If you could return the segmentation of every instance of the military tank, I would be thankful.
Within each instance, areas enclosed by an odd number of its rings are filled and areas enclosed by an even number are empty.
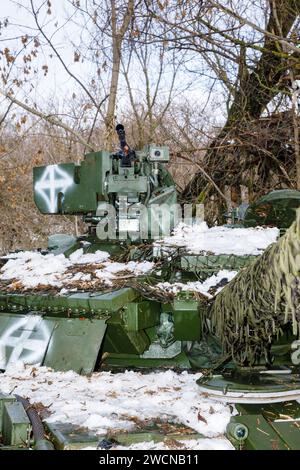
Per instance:
[[[203,370],[203,375],[199,381],[199,393],[204,393],[215,399],[240,404],[242,417],[250,415],[246,405],[274,404],[300,399],[298,307],[298,273],[299,217],[287,231],[285,236],[267,248],[268,244],[253,252],[190,250],[187,244],[174,243],[167,236],[182,218],[182,207],[178,204],[175,184],[165,165],[169,162],[169,148],[150,145],[139,151],[132,150],[126,142],[124,127],[120,124],[116,127],[121,149],[115,153],[103,151],[86,154],[81,164],[69,163],[37,167],[33,169],[34,202],[42,214],[82,216],[87,228],[86,234],[78,237],[63,235],[50,235],[47,248],[34,253],[24,252],[11,253],[1,258],[3,264],[0,285],[0,369],[4,370],[18,362],[48,366],[56,370],[73,370],[81,374],[88,374],[99,369],[150,368],[168,367]],[[257,225],[255,217],[265,217],[261,224],[286,229],[295,218],[295,208],[299,206],[299,192],[286,192],[268,198],[247,208],[239,227]],[[254,446],[248,424],[255,418],[239,419],[235,418],[228,428],[228,435],[236,445]],[[191,227],[192,236],[207,237],[199,228],[203,222],[193,215],[193,209],[184,215]],[[212,277],[216,278],[208,295],[190,286]],[[278,211],[267,219],[266,206],[274,211],[275,199],[285,214],[283,226]],[[222,228],[222,237],[233,239],[237,226]],[[238,272],[237,276],[226,275],[227,270]],[[293,206],[288,214],[281,205]],[[281,431],[271,429],[283,440]],[[166,282],[171,286],[177,284],[176,289],[163,286]],[[14,274],[16,265],[19,269],[19,278]],[[42,282],[48,274],[48,283]],[[226,273],[218,278],[219,271]]]

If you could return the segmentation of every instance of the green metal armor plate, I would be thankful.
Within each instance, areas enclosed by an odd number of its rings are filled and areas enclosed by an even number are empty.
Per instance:
[[[244,224],[247,227],[269,225],[284,229],[287,229],[295,219],[296,210],[300,205],[300,191],[287,189],[285,190],[276,190],[271,192],[264,196],[254,203],[249,206],[245,213]]]

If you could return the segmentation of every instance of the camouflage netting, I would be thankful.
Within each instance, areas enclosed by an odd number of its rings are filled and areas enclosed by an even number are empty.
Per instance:
[[[209,330],[220,340],[225,354],[231,354],[234,360],[242,365],[246,363],[253,365],[263,354],[268,362],[268,350],[275,336],[281,336],[284,325],[291,324],[294,335],[299,335],[300,331],[300,211],[298,208],[296,220],[277,243],[273,244],[254,262],[249,266],[241,271],[217,296],[209,311]]]

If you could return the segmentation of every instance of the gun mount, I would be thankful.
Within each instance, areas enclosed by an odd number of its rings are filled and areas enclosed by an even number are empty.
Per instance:
[[[149,145],[140,151],[133,151],[128,145],[125,138],[125,132],[123,124],[118,124],[116,128],[120,143],[120,150],[114,154],[104,151],[88,153],[80,164],[69,163],[43,166],[34,168],[34,197],[35,203],[41,213],[46,214],[73,215],[82,215],[85,222],[89,224],[90,234],[95,234],[96,226],[100,223],[102,230],[108,221],[111,225],[111,230],[105,232],[108,238],[116,238],[121,233],[129,233],[132,238],[150,238],[150,227],[156,226],[160,228],[160,237],[174,225],[172,218],[167,222],[157,214],[157,207],[166,204],[169,208],[168,214],[172,214],[172,208],[176,203],[176,191],[173,179],[164,166],[169,160],[169,148]]]

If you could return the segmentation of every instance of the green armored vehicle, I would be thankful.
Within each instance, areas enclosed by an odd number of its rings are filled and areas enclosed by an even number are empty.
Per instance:
[[[44,251],[12,253],[3,257],[0,281],[0,371],[19,362],[49,366],[55,370],[72,370],[85,375],[99,369],[148,368],[168,367],[203,370],[203,375],[199,382],[199,393],[204,393],[217,400],[240,404],[242,417],[251,415],[246,405],[274,404],[300,398],[300,382],[298,369],[300,361],[299,320],[299,220],[295,221],[284,237],[277,242],[278,228],[286,229],[295,218],[295,209],[300,201],[298,192],[273,193],[245,211],[244,228],[214,227],[209,230],[202,220],[193,220],[193,209],[187,210],[184,220],[190,223],[175,229],[175,236],[168,236],[183,218],[173,179],[165,167],[169,160],[169,148],[150,145],[139,151],[132,150],[126,142],[123,125],[116,127],[120,141],[120,151],[111,154],[105,151],[87,154],[80,164],[67,163],[34,168],[34,200],[42,214],[80,215],[88,226],[85,236],[52,235]],[[234,444],[257,448],[245,422],[252,423],[254,418],[236,418],[227,430]],[[254,228],[258,216],[262,225],[272,225],[267,230]],[[283,209],[285,217],[284,225],[280,224]],[[216,238],[223,241],[216,249]],[[272,430],[284,440],[273,425]],[[251,249],[247,251],[245,236]],[[291,208],[289,214],[283,207]],[[281,210],[276,211],[277,201]]]
[[[0,343],[1,347],[0,368],[4,369],[18,360],[31,364],[47,365],[57,370],[74,370],[85,375],[100,367],[156,367],[163,366],[185,368],[202,365],[191,351],[192,345],[202,339],[203,320],[207,307],[207,299],[184,288],[184,282],[204,280],[222,270],[238,270],[253,261],[262,250],[256,250],[255,254],[240,254],[224,253],[190,252],[189,247],[172,245],[174,237],[160,245],[160,239],[167,236],[181,218],[174,181],[165,167],[169,160],[168,148],[151,145],[140,151],[133,151],[126,142],[124,128],[120,125],[116,127],[120,140],[120,151],[112,154],[105,151],[87,154],[80,164],[67,163],[34,168],[34,199],[37,207],[43,214],[80,215],[87,225],[88,233],[78,238],[66,235],[50,235],[47,250],[35,254],[23,252],[9,255],[2,260],[7,261],[0,288]],[[157,288],[165,282],[183,281],[178,296]],[[53,263],[57,269],[52,276],[59,278],[59,273],[66,278],[62,284],[50,277]],[[191,237],[206,237],[196,225]],[[17,265],[23,274],[23,282],[14,271]],[[32,273],[41,265],[36,279],[31,279]],[[50,278],[46,283],[44,274]]]
[[[189,363],[183,350],[183,342],[200,339],[200,318],[197,301],[178,300],[167,305],[143,295],[142,280],[154,264],[150,237],[157,238],[170,231],[176,222],[176,191],[173,180],[163,165],[169,161],[169,153],[166,147],[149,146],[140,152],[131,151],[126,142],[123,126],[119,125],[117,129],[120,139],[121,150],[113,155],[104,151],[86,155],[81,164],[63,164],[34,168],[34,196],[37,207],[44,214],[81,215],[88,226],[88,234],[78,238],[60,235],[49,237],[48,251],[43,252],[45,264],[67,258],[75,262],[78,255],[83,259],[90,256],[92,267],[100,277],[87,288],[61,290],[54,287],[42,289],[40,280],[38,289],[6,288],[0,295],[0,342],[2,349],[0,368],[4,369],[15,360],[50,366],[59,370],[74,370],[80,373],[88,374],[101,364],[104,356],[106,366],[142,366],[177,365],[188,368]],[[109,259],[115,260],[115,265],[105,267],[117,269],[116,261],[128,260],[120,266],[125,270],[134,269],[130,280],[127,275],[122,283],[120,277],[110,288],[108,283],[102,282],[100,274],[101,265]],[[19,253],[10,255],[6,267],[18,259]],[[106,276],[111,274],[106,268]]]

